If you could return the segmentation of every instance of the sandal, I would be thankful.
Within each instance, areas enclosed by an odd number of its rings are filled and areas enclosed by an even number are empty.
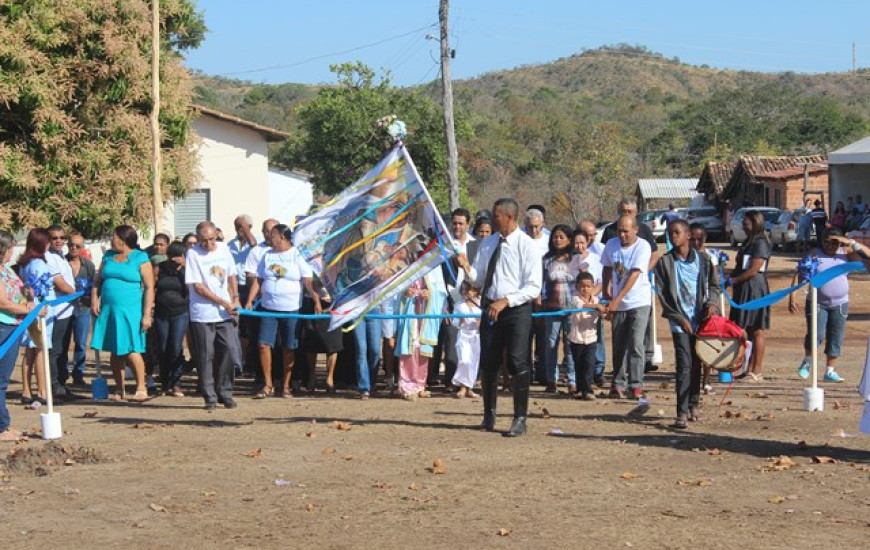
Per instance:
[[[31,405],[34,401],[33,397],[27,396],[22,396],[20,399],[20,403],[23,405],[27,406]]]
[[[688,421],[693,422],[700,422],[701,418],[699,414],[698,413],[697,409],[693,408],[690,408],[688,417]]]
[[[688,429],[688,420],[686,416],[682,415],[677,417],[672,427],[676,429]]]
[[[118,402],[124,401],[126,398],[125,394],[121,393],[115,393],[111,395],[108,397],[109,401]]]
[[[169,392],[169,396],[170,395],[177,398],[181,398],[185,397],[185,395],[181,389],[177,387],[175,387]]]
[[[292,398],[292,392],[290,388],[284,388],[281,394],[281,398],[287,399]]]
[[[263,399],[274,396],[274,388],[271,386],[264,386],[258,393],[254,395],[253,399]]]
[[[150,398],[146,390],[137,390],[133,396],[127,399],[130,401],[140,403],[147,401]]]
[[[430,392],[426,390],[422,390],[417,394],[419,398],[431,398],[431,392]]]

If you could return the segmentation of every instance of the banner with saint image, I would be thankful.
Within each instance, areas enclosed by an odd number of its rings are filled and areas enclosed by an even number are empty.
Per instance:
[[[293,243],[319,277],[331,300],[331,329],[357,319],[379,303],[405,290],[409,284],[441,264],[452,242],[446,227],[403,144],[398,143],[379,163],[357,181],[300,222],[293,230]]]

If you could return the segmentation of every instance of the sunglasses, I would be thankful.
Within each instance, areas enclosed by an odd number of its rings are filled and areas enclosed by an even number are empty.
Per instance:
[[[57,240],[64,241],[68,238],[65,236],[51,236],[50,239],[53,240]]]
[[[83,244],[73,243],[69,243],[68,246],[68,248],[83,248],[84,246]]]

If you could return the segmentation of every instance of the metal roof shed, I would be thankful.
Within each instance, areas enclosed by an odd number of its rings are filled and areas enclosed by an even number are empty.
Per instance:
[[[836,204],[836,200],[846,202],[848,196],[862,195],[862,199],[866,202],[870,197],[870,136],[869,136],[828,154],[829,174],[829,191],[831,204]]]
[[[694,203],[697,197],[703,197],[696,189],[698,180],[691,178],[654,178],[638,180],[638,201],[642,209],[646,210],[655,205],[666,206],[668,202],[674,202],[683,205],[688,205]]]

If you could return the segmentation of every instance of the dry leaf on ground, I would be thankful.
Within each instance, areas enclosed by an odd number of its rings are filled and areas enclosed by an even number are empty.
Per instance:
[[[512,530],[504,528],[500,528],[497,533],[499,536],[506,537],[511,535],[512,531]]]
[[[441,459],[436,458],[433,463],[431,467],[427,468],[428,471],[434,474],[446,474],[446,467],[444,463]]]
[[[839,460],[831,457],[825,456],[812,456],[811,459],[813,463],[822,464],[836,464],[840,462]]]
[[[351,429],[351,425],[347,422],[340,421],[336,421],[335,420],[334,425],[337,430],[345,431],[349,431]]]
[[[167,512],[167,509],[163,506],[154,503],[150,503],[149,506],[150,509],[156,512]]]
[[[251,458],[257,458],[261,456],[262,452],[261,448],[257,448],[252,450],[245,453],[240,453],[240,455],[245,456]]]
[[[631,480],[638,476],[635,475],[635,474],[629,471],[627,471],[622,474],[621,474],[620,478],[626,480]]]

